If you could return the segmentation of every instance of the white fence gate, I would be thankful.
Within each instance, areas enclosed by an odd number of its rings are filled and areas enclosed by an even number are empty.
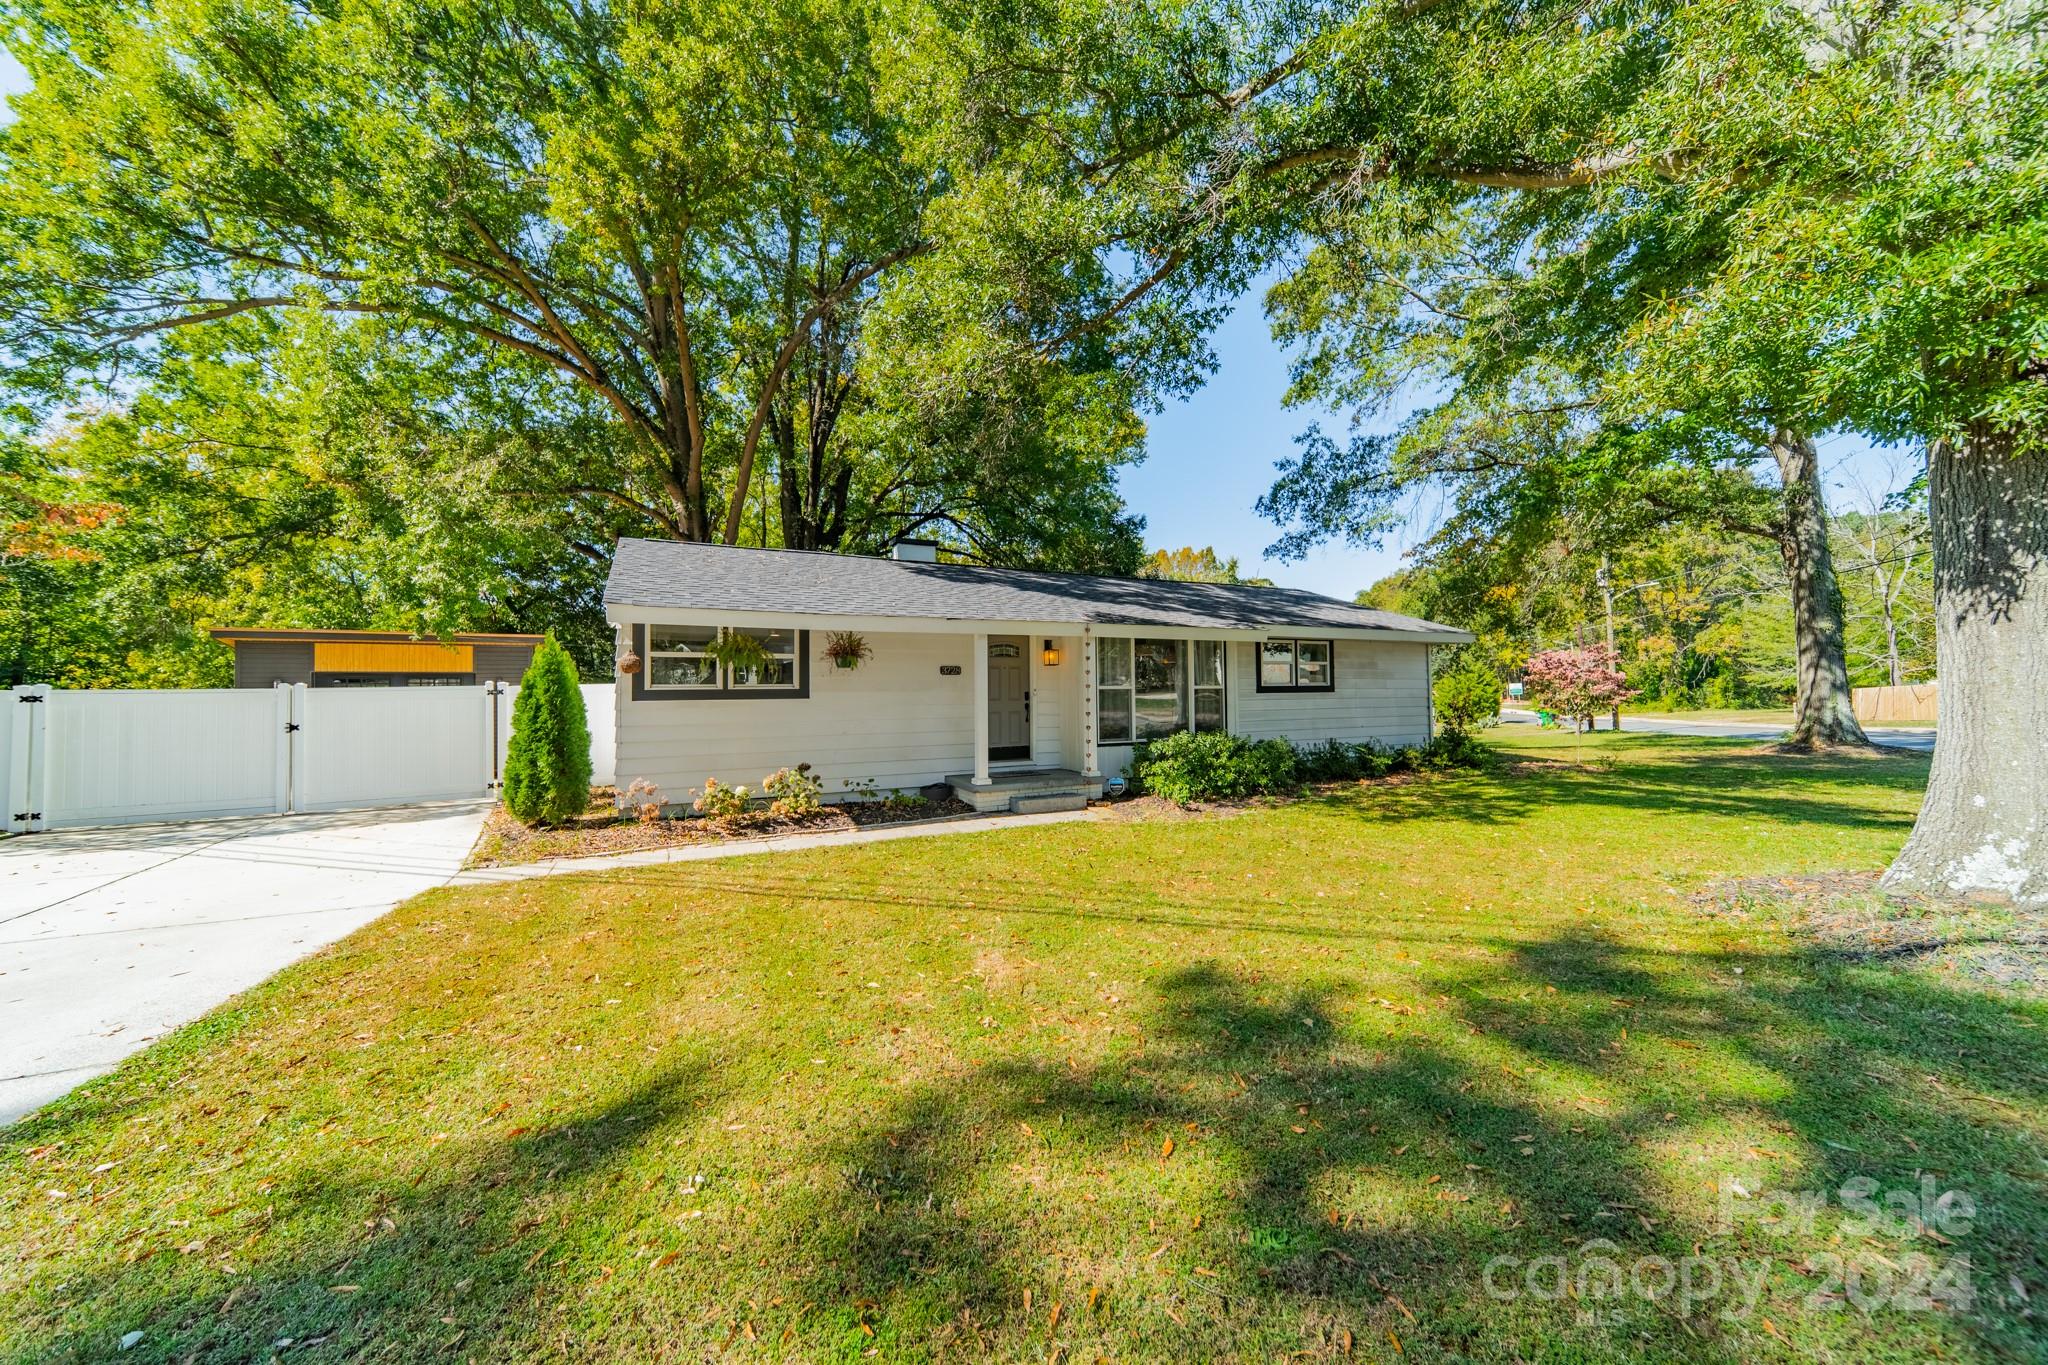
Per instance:
[[[0,692],[0,816],[11,833],[65,827],[359,808],[488,795],[496,790],[510,733],[513,687],[491,686],[310,689],[302,684],[263,690],[61,690],[33,686]],[[609,684],[583,688],[592,739],[593,781],[612,780],[614,692]]]

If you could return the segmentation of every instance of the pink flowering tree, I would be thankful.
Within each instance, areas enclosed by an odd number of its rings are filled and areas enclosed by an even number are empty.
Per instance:
[[[1612,651],[1602,644],[1587,647],[1550,650],[1532,656],[1526,665],[1524,679],[1529,695],[1537,705],[1573,721],[1577,730],[1589,729],[1594,718],[1610,711],[1639,694],[1629,687]]]

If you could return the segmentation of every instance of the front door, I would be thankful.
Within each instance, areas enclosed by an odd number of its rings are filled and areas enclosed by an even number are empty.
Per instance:
[[[1029,641],[1028,637],[990,636],[988,646],[989,758],[997,761],[1029,759],[1031,755],[1029,727]]]

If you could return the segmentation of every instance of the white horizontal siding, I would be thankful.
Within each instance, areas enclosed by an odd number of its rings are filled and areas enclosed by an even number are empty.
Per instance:
[[[713,775],[723,783],[757,788],[764,774],[807,761],[822,780],[827,800],[844,797],[846,781],[870,781],[880,788],[912,788],[972,769],[974,710],[971,635],[868,634],[874,657],[853,670],[838,669],[822,656],[823,634],[811,633],[810,695],[806,698],[748,699],[633,700],[628,677],[619,683],[616,776],[621,791],[639,778],[656,784],[667,801],[687,804],[689,793]],[[941,676],[942,666],[959,666],[957,676]]]
[[[1422,744],[1430,737],[1430,714],[1427,645],[1338,640],[1335,644],[1335,686],[1331,692],[1259,693],[1255,687],[1253,643],[1234,643],[1229,647],[1230,729],[1251,739],[1282,738],[1304,745],[1332,738],[1356,744],[1372,739],[1388,745]]]

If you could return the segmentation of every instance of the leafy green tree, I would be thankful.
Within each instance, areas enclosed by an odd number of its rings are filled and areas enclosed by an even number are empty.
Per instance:
[[[535,652],[515,698],[503,783],[503,797],[507,810],[527,824],[564,824],[588,808],[592,770],[588,725],[575,664],[550,633]]]
[[[517,430],[541,413],[575,439],[519,452],[528,495],[610,502],[662,536],[871,551],[941,520],[987,557],[1042,561],[1121,534],[1102,486],[1136,441],[1086,444],[1109,423],[1137,429],[1113,388],[1078,397],[1047,360],[997,395],[1038,433],[996,450],[970,420],[974,395],[887,379],[868,353],[866,318],[887,281],[934,248],[922,216],[937,180],[904,156],[902,121],[877,101],[875,12],[867,5],[670,5],[616,11],[532,0],[484,12],[356,0],[317,13],[269,0],[226,13],[180,4],[145,14],[97,0],[82,6],[40,6],[8,39],[35,81],[9,131],[0,199],[0,339],[15,362],[10,385],[48,401],[97,382],[117,405],[156,372],[166,337],[275,312],[367,319],[454,384],[454,398]],[[1028,519],[979,504],[987,491],[1088,525],[1033,537]]]
[[[1420,382],[1449,396],[1410,415],[1393,435],[1358,437],[1341,446],[1313,430],[1261,507],[1289,528],[1277,549],[1291,555],[1330,535],[1370,541],[1424,488],[1450,493],[1469,517],[1568,518],[1611,550],[1685,526],[1710,526],[1768,542],[1783,559],[1798,655],[1792,746],[1864,744],[1851,702],[1845,643],[1816,446],[1787,412],[1801,412],[1802,396],[1780,389],[1724,405],[1718,392],[1669,397],[1665,410],[1643,414],[1627,398],[1636,353],[1625,336],[1664,292],[1708,278],[1717,255],[1692,239],[1589,252],[1612,227],[1588,194],[1546,199],[1541,212],[1489,204],[1444,205],[1441,195],[1396,184],[1368,187],[1356,207],[1321,230],[1317,247],[1268,300],[1277,335],[1298,347],[1291,400],[1380,415]]]
[[[609,656],[597,593],[617,535],[651,534],[874,553],[903,537],[941,533],[964,558],[1128,573],[1139,555],[1139,525],[1115,497],[1114,468],[1142,452],[1142,434],[1122,371],[1046,359],[984,381],[970,367],[940,368],[916,326],[883,327],[878,355],[868,325],[886,283],[930,249],[921,217],[936,181],[903,156],[900,122],[877,103],[872,12],[861,6],[704,6],[619,12],[536,3],[461,13],[362,0],[318,13],[266,1],[232,14],[179,4],[146,14],[98,1],[41,7],[5,38],[32,75],[0,156],[0,326],[11,434],[40,471],[37,518],[120,507],[64,560],[17,553],[4,626],[16,674],[108,683],[217,681],[226,663],[202,627],[226,622],[448,630],[553,628],[588,668]]]
[[[232,676],[229,652],[204,634],[209,625],[262,625],[402,629],[432,636],[466,630],[553,631],[590,666],[607,672],[611,641],[599,600],[613,538],[634,523],[610,501],[557,497],[529,481],[537,447],[572,451],[592,437],[537,406],[520,413],[516,392],[503,396],[504,413],[477,409],[483,381],[471,374],[461,384],[356,329],[319,318],[256,317],[166,339],[155,377],[125,405],[13,444],[34,477],[23,485],[67,531],[60,537],[18,537],[10,586],[48,588],[20,606],[22,637],[65,643],[19,662],[20,675],[77,686],[222,685]]]
[[[918,224],[922,187],[896,150],[897,129],[873,104],[866,9],[832,4],[666,4],[618,10],[532,0],[487,10],[356,0],[319,11],[263,0],[232,12],[179,4],[143,13],[116,5],[40,6],[9,38],[35,81],[8,133],[4,212],[11,261],[0,276],[8,353],[51,388],[150,364],[153,338],[263,310],[314,310],[396,320],[424,347],[444,340],[515,354],[613,416],[631,474],[607,489],[672,536],[735,541],[763,432],[797,353],[822,323],[856,307],[881,276],[930,248]]]
[[[1240,17],[1232,7],[1198,5],[1114,31],[1103,6],[999,11],[950,41],[958,75],[924,86],[949,115],[963,197],[993,198],[1003,177],[1028,177],[1042,204],[992,237],[1006,243],[1036,223],[1047,274],[1097,268],[1115,277],[1067,296],[1072,307],[1027,329],[1044,346],[1065,345],[1159,306],[1198,331],[1214,294],[1243,284],[1246,266],[1372,188],[1531,215],[1586,214],[1587,231],[1558,241],[1558,306],[1575,310],[1602,282],[1627,278],[1656,305],[1615,312],[1629,363],[1613,404],[1656,430],[1675,412],[1750,413],[1799,438],[1843,427],[1928,445],[1944,733],[1916,831],[1889,876],[1898,888],[2006,892],[2027,905],[2048,904],[2041,811],[2048,810],[2048,763],[2013,763],[2048,734],[2048,694],[2027,681],[2048,671],[2048,385],[2041,382],[2038,338],[2048,323],[2048,83],[2041,82],[2032,6],[2016,3],[1960,11],[1927,4],[1806,7],[1690,4],[1654,8],[1421,4],[1393,7],[1285,6],[1242,43],[1218,39]],[[1683,286],[1661,291],[1628,262],[1684,263]]]

